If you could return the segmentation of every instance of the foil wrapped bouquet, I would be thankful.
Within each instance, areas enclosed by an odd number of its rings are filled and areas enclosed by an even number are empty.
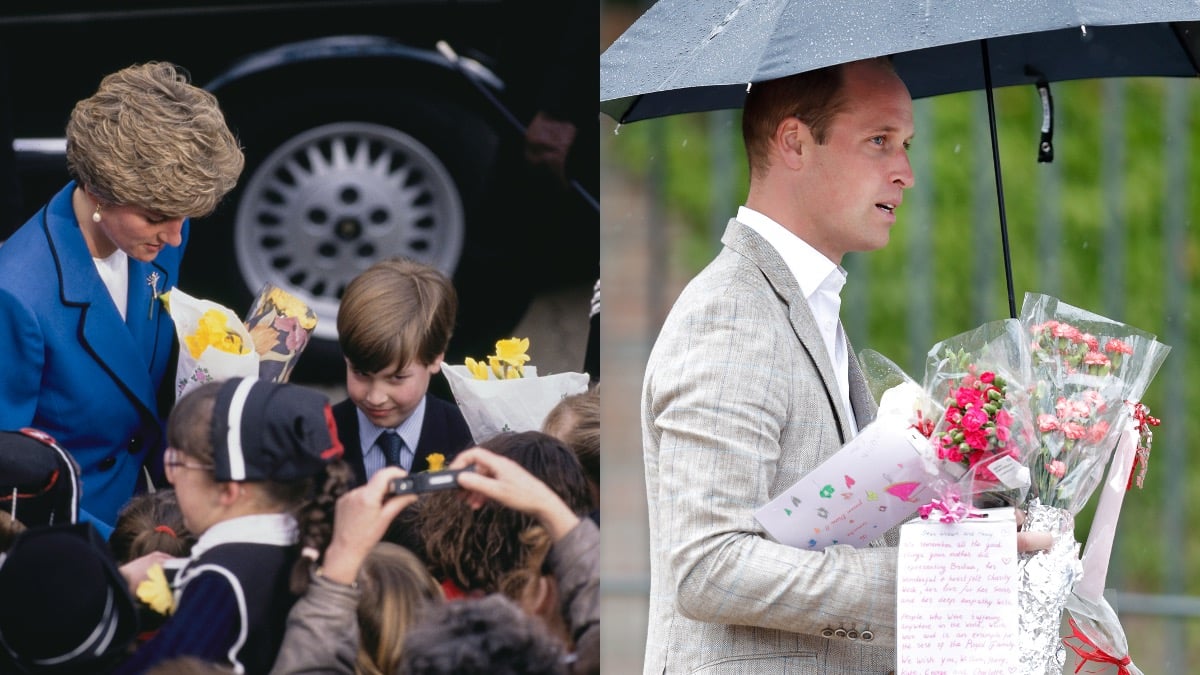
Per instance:
[[[1024,508],[1027,514],[1023,530],[1052,533],[1055,543],[1049,551],[1022,554],[1017,558],[1021,571],[1021,673],[1061,673],[1067,653],[1059,633],[1064,610],[1085,573],[1074,536],[1074,519],[1093,496],[1109,465],[1129,465],[1129,452],[1114,455],[1122,439],[1128,447],[1136,433],[1145,460],[1150,445],[1135,431],[1145,426],[1133,420],[1149,415],[1139,401],[1170,350],[1147,332],[1067,304],[1047,295],[1026,294],[1019,319],[1029,337],[1034,384],[1029,397],[1037,429],[1036,446],[1028,464],[1034,479]],[[1104,602],[1098,593],[1088,593],[1088,603],[1072,603],[1081,612],[1092,606],[1091,618],[1081,617],[1086,627],[1073,636],[1095,641],[1121,632],[1114,613],[1095,606]],[[1089,555],[1111,545],[1111,534],[1107,542],[1089,537]],[[1127,486],[1131,468],[1118,479]],[[1111,526],[1115,528],[1116,513],[1111,514]],[[1103,575],[1104,570],[1092,570],[1091,575]]]
[[[1050,533],[1051,549],[1017,555],[1019,646],[1009,671],[1028,675],[1061,674],[1069,647],[1081,660],[1121,664],[1124,672],[1136,674],[1119,621],[1101,594],[1122,494],[1131,486],[1138,467],[1144,472],[1151,436],[1148,428],[1159,423],[1139,401],[1170,350],[1151,334],[1041,294],[1027,293],[1018,319],[998,320],[942,342],[930,349],[921,395],[912,397],[911,425],[929,440],[929,461],[936,469],[924,493],[933,497],[917,510],[921,518],[960,524],[982,516],[978,509],[1012,506],[1025,512],[1022,531]],[[866,350],[859,358],[877,396],[914,384],[883,356]],[[1074,520],[1103,482],[1106,486],[1082,560],[1074,532]],[[1068,610],[1072,633],[1065,639],[1059,633]]]

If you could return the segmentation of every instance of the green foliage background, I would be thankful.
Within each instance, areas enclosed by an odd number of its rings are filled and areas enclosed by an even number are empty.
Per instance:
[[[1055,110],[1055,166],[1035,163],[1042,109],[1034,88],[1014,87],[994,92],[1017,310],[1026,291],[1050,293],[1063,301],[1155,333],[1164,341],[1170,327],[1189,342],[1195,331],[1200,296],[1195,291],[1198,240],[1192,226],[1200,195],[1192,188],[1196,173],[1191,159],[1200,147],[1200,130],[1191,111],[1200,103],[1200,86],[1194,81],[1149,78],[1118,81],[1083,81],[1052,84]],[[917,101],[928,128],[918,126],[914,152],[924,152],[926,171],[907,194],[888,247],[844,260],[851,274],[842,315],[857,349],[868,347],[889,356],[920,381],[926,350],[935,342],[1009,314],[984,94],[975,92]],[[618,126],[606,143],[610,161],[643,180],[661,181],[662,203],[687,228],[682,245],[671,249],[691,275],[717,251],[717,234],[744,198],[747,179],[737,113],[683,115]],[[1180,513],[1184,524],[1200,518],[1195,494],[1200,494],[1200,473],[1187,464],[1188,447],[1166,447],[1168,440],[1185,445],[1200,432],[1200,420],[1189,412],[1190,383],[1200,379],[1189,345],[1176,345],[1143,400],[1161,419],[1144,490],[1127,493],[1108,584],[1130,592],[1200,594],[1200,575],[1185,574],[1184,589],[1166,590],[1165,559],[1196,560],[1200,554],[1200,539],[1166,540],[1160,529],[1167,513]],[[1171,86],[1184,100],[1183,137],[1167,137],[1164,113]],[[716,143],[734,155],[733,172],[723,189],[714,190],[711,160]],[[928,307],[930,343],[911,345],[907,324],[920,303]],[[1165,241],[1167,213],[1178,213],[1186,220],[1183,243]],[[929,205],[926,223],[915,223],[909,200],[920,190]],[[914,292],[912,270],[925,266],[933,283],[931,293]],[[1060,227],[1055,241],[1039,243],[1040,230],[1056,213]],[[1168,187],[1167,163],[1182,164],[1187,179]],[[1077,538],[1083,541],[1091,521],[1091,505],[1077,519]],[[929,245],[927,251],[912,251],[912,239],[924,228]],[[1180,400],[1167,401],[1165,380],[1175,376]],[[861,333],[852,328],[847,315],[865,307]],[[1169,286],[1184,300],[1167,305]],[[1164,487],[1174,479],[1183,489],[1170,495]]]

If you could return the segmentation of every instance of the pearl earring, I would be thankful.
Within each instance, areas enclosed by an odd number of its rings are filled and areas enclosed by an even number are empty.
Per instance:
[[[91,217],[94,223],[101,223],[102,217],[100,211],[100,205],[98,202],[96,208]]]

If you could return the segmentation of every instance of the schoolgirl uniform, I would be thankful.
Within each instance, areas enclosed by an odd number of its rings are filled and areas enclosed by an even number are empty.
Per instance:
[[[290,514],[260,514],[231,519],[214,525],[204,532],[193,547],[190,558],[168,561],[163,567],[174,589],[175,605],[179,610],[137,654],[137,661],[150,663],[185,654],[216,663],[229,663],[236,673],[264,673],[270,670],[282,641],[288,612],[298,597],[290,592],[288,585],[291,570],[299,555],[296,520]]]
[[[291,513],[268,513],[235,517],[215,523],[201,534],[187,559],[170,560],[162,565],[174,592],[176,612],[116,673],[139,673],[160,661],[186,655],[233,667],[234,674],[269,672],[283,640],[288,613],[298,597],[289,590],[289,578],[301,551],[297,521]],[[328,461],[343,454],[324,395],[295,385],[236,379],[225,383],[216,399],[213,416],[214,475],[217,481],[292,481],[316,475]]]

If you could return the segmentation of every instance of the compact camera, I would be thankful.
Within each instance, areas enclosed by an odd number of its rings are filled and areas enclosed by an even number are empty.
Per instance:
[[[396,479],[391,482],[390,491],[391,495],[418,494],[458,488],[457,475],[465,471],[474,471],[475,466],[471,465],[460,469],[446,470],[431,472],[423,472]]]

